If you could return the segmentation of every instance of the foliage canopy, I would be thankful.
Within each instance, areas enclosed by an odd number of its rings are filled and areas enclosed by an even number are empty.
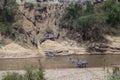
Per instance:
[[[16,14],[18,8],[17,5],[16,0],[0,0],[0,33],[6,36],[10,35],[12,32],[12,23],[16,21],[15,20],[14,18]]]
[[[84,5],[77,3],[70,3],[68,7],[66,7],[66,9],[64,11],[62,18],[60,20],[60,24],[62,28],[64,28],[68,29],[69,33],[72,32],[74,32],[70,34],[72,34],[76,33],[76,32],[81,35],[82,40],[87,41],[103,41],[105,40],[104,35],[109,34],[107,33],[112,33],[113,29],[119,28],[120,31],[120,3],[118,3],[114,0],[109,0],[105,2],[104,2],[101,8],[101,6],[98,8],[102,10],[101,12],[98,12],[94,9],[96,9],[96,5],[93,5],[90,1],[86,1]],[[99,6],[98,4],[97,6]],[[72,35],[71,37],[73,37]]]

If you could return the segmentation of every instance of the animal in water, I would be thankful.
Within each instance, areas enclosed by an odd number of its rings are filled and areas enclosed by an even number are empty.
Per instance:
[[[88,62],[84,60],[84,61],[78,59],[80,58],[77,58],[69,57],[68,60],[75,64],[77,67],[82,68],[86,67],[88,64]]]

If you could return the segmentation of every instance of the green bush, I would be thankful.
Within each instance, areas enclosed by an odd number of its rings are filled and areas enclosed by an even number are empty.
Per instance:
[[[86,13],[90,14],[88,13],[94,13],[94,5],[92,5],[90,1],[86,1],[85,5],[86,3]]]
[[[17,5],[16,0],[0,0],[0,3],[3,3],[1,4],[0,5],[0,22],[13,22],[14,21],[14,17],[16,14],[17,9],[18,9]]]
[[[4,39],[0,40],[0,45],[5,45],[6,43]]]
[[[60,24],[63,25],[68,25],[67,28],[72,28],[72,24],[73,25],[75,20],[80,16],[83,15],[82,12],[83,14],[82,10],[82,6],[80,4],[76,3],[73,3],[69,4],[69,6],[65,8],[63,16],[60,20]],[[71,25],[71,26],[70,27],[70,25]]]
[[[43,69],[39,68],[38,70],[33,70],[32,67],[28,67],[26,70],[26,73],[22,75],[15,73],[8,73],[7,75],[3,76],[2,80],[45,80],[44,73]]]
[[[7,75],[3,76],[3,79],[1,80],[23,80],[22,76],[16,73],[7,73]]]
[[[108,0],[104,3],[103,8],[104,12],[105,10],[105,15],[108,17],[107,22],[108,23],[113,25],[111,26],[116,25],[114,27],[118,24],[120,24],[120,3],[117,3],[116,0]]]
[[[103,29],[105,25],[104,24],[106,17],[101,14],[96,14],[94,11],[94,5],[90,4],[92,3],[88,1],[87,0],[85,4],[86,8],[84,8],[81,4],[77,3],[71,3],[65,10],[65,14],[64,12],[63,16],[60,20],[60,25],[65,25],[67,29],[71,32],[75,32],[73,33],[79,32],[77,33],[81,34],[82,38],[81,36],[82,40],[87,41],[95,41],[102,40],[103,38],[104,31]],[[71,37],[73,37],[72,35]]]
[[[112,73],[108,73],[107,80],[120,80],[120,72],[119,67],[115,67],[114,66],[113,71]]]
[[[86,40],[93,41],[102,41],[103,40],[103,36],[105,32],[104,29],[105,26],[104,23],[105,18],[102,16],[94,14],[91,15],[83,16],[79,18],[76,22],[76,24],[79,26],[76,26],[76,31],[80,33],[82,36],[82,38],[85,42]]]
[[[0,0],[0,4],[1,2],[0,7],[0,32],[2,35],[9,36],[11,35],[13,27],[12,26],[13,22],[15,22],[15,19],[14,18],[16,14],[18,7],[16,1],[17,0]]]
[[[12,28],[12,23],[0,23],[0,30],[1,34],[7,36],[11,35],[13,27]]]
[[[69,6],[65,9],[61,19],[60,20],[60,24],[62,28],[66,28],[69,32],[67,33],[72,34],[76,34],[76,33],[80,34],[82,39],[80,40],[87,41],[94,41],[92,42],[101,41],[99,42],[103,41],[107,41],[106,40],[104,37],[104,35],[108,34],[112,35],[110,34],[119,34],[120,26],[120,5],[118,2],[117,4],[115,0],[109,0],[101,4],[100,7],[98,4],[97,6],[92,4],[91,3],[90,1],[86,1],[84,6],[78,3],[73,3],[69,4]],[[99,8],[100,10],[101,11],[97,12],[96,8]],[[74,36],[76,35],[72,36],[70,37],[76,37]]]

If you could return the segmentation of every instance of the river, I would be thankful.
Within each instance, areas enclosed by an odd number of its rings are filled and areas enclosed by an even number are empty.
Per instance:
[[[43,68],[48,69],[64,68],[77,68],[77,65],[76,64],[71,62],[70,60],[69,62],[69,57],[70,57],[81,60],[86,60],[88,63],[87,67],[100,67],[109,66],[116,65],[120,65],[120,55],[71,55],[67,56],[63,56],[49,57],[43,57],[39,58],[41,57],[33,58],[15,58],[3,59],[5,58],[1,59],[0,60],[0,70],[22,70],[26,68],[24,67],[30,66],[34,66],[32,67],[37,68],[41,66],[41,64]]]

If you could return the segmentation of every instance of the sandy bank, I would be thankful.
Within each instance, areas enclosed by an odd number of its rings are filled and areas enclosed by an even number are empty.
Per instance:
[[[72,69],[51,69],[45,70],[45,77],[49,80],[105,80],[106,70],[102,68],[80,68],[82,69],[74,68],[76,69],[70,68]],[[24,72],[23,70],[19,71],[0,71],[0,76],[5,75],[6,72],[17,72],[21,74],[25,73]],[[1,76],[0,79],[1,80]]]
[[[26,58],[33,57],[37,57],[36,51],[35,53],[33,50],[29,49],[27,49],[23,47],[18,44],[13,42],[14,43],[11,43],[7,45],[1,47],[0,50],[0,58]]]
[[[55,41],[47,40],[40,45],[39,44],[38,49],[29,49],[31,48],[27,49],[25,48],[16,43],[13,43],[15,42],[9,44],[5,46],[1,46],[0,49],[0,58],[23,58],[34,57],[45,56],[46,51],[47,52],[52,52],[56,54],[54,55],[63,55],[78,54],[120,54],[120,37],[113,37],[107,36],[107,40],[108,38],[111,42],[108,44],[106,45],[110,47],[108,47],[104,48],[104,45],[103,48],[99,48],[99,47],[97,48],[96,46],[96,50],[98,50],[98,52],[95,51],[94,53],[94,51],[92,52],[87,51],[87,47],[83,45],[82,46],[78,46],[78,43],[72,40],[63,41],[59,42]],[[99,52],[99,51],[103,51],[104,52]]]

